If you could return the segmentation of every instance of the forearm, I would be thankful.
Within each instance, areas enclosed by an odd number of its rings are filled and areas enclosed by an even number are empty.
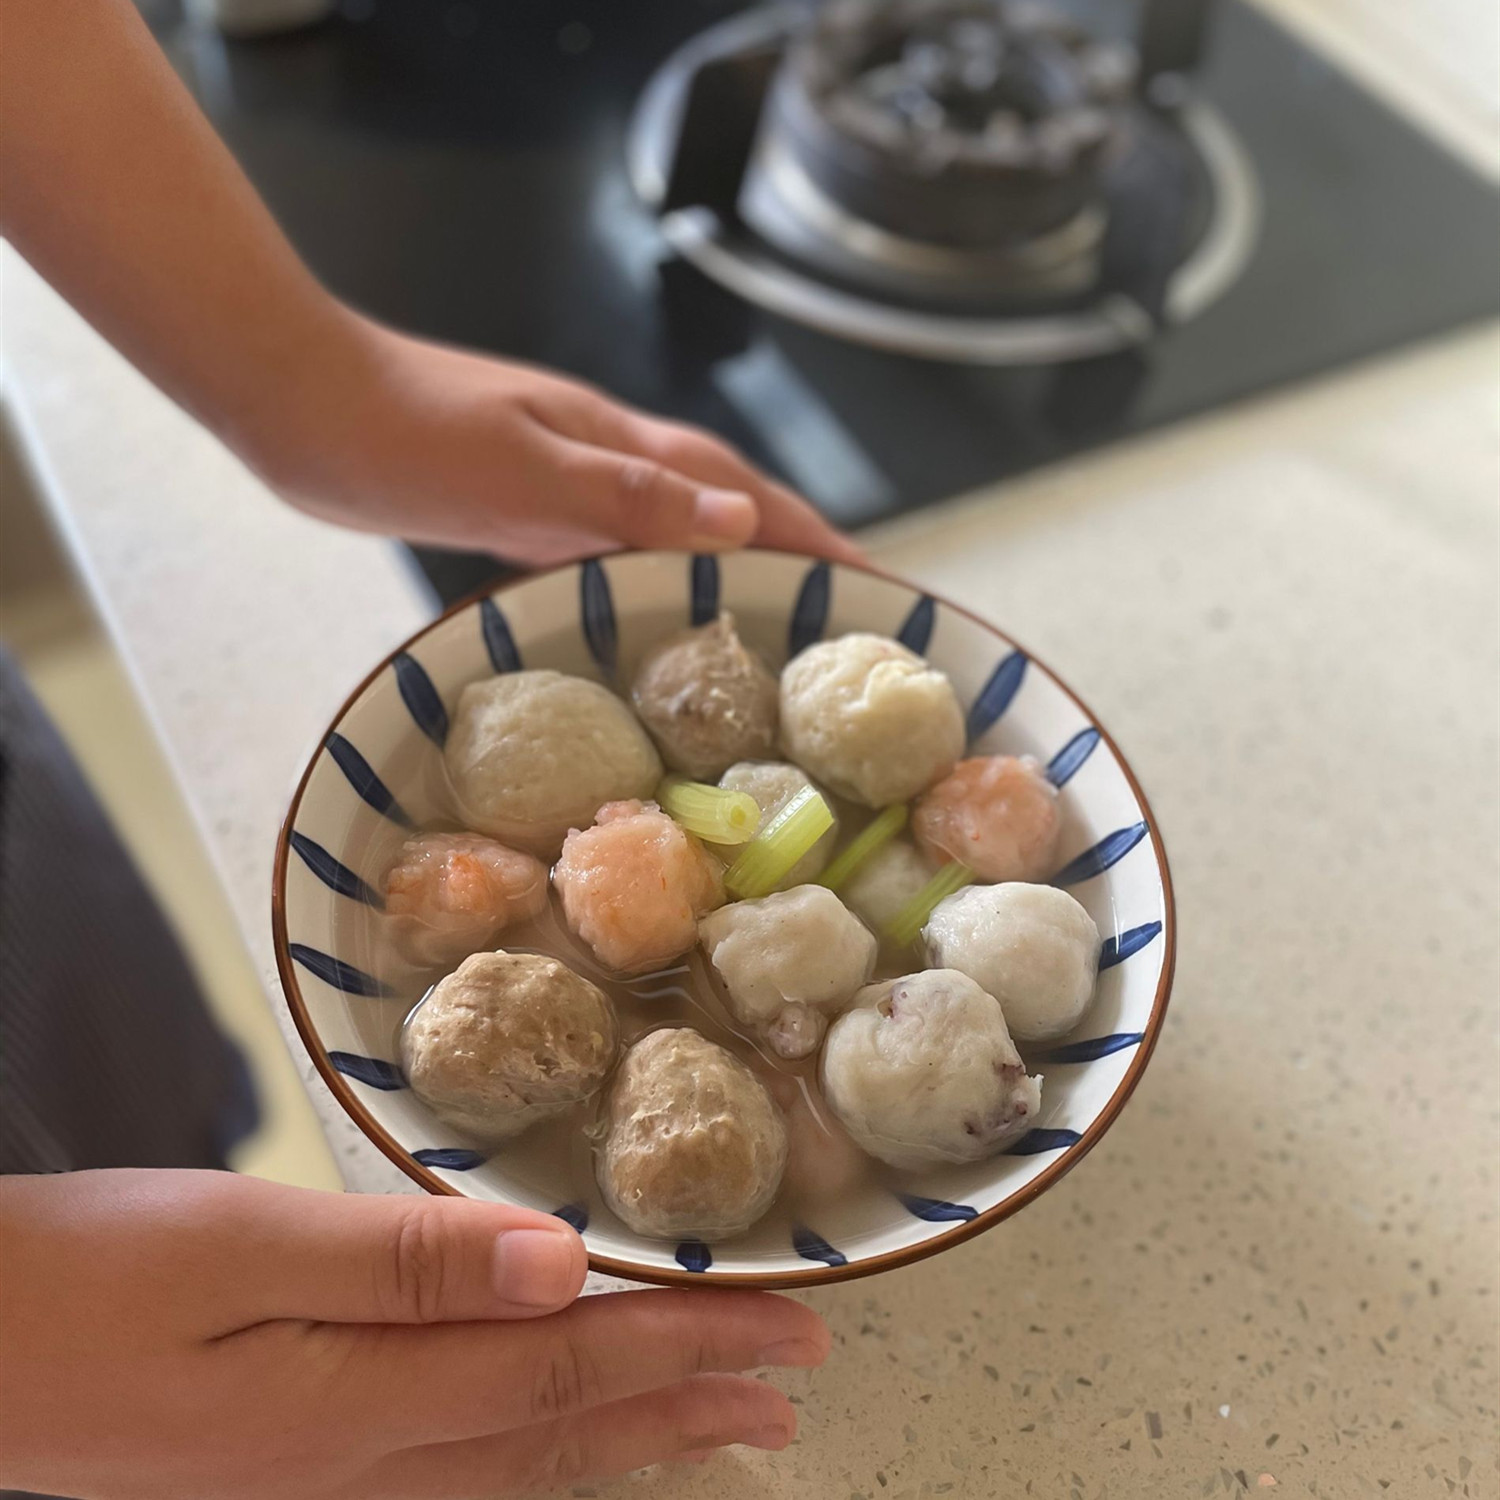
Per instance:
[[[329,521],[447,546],[492,548],[510,557],[544,564],[616,544],[722,549],[751,541],[845,559],[858,554],[805,503],[708,435],[633,411],[578,383],[534,369],[441,347],[376,326],[325,292],[301,261],[163,57],[129,0],[0,0],[0,228],[49,282],[143,373],[215,432],[292,503]]]
[[[298,388],[343,373],[328,367],[359,359],[358,323],[310,274],[171,69],[129,0],[0,0],[0,228],[53,286],[158,386],[252,460],[265,451],[275,430],[296,417]]]

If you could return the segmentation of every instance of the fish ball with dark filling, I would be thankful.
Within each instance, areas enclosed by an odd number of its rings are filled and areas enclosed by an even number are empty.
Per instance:
[[[1034,1124],[1040,1105],[1040,1077],[1028,1077],[998,1003],[965,974],[938,968],[869,986],[831,1027],[823,1050],[820,1075],[826,1100],[852,1138],[869,1153],[901,1169],[930,1163],[975,1161],[991,1156]]]

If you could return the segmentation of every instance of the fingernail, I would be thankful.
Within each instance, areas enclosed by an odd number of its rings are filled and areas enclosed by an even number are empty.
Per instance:
[[[572,1237],[565,1232],[540,1229],[511,1229],[499,1235],[496,1242],[494,1269],[496,1291],[509,1303],[527,1307],[553,1307],[568,1301],[576,1289],[575,1251]]]
[[[692,545],[711,547],[747,541],[753,533],[758,522],[758,510],[750,495],[739,492],[714,489],[699,490],[695,501]]]
[[[794,1338],[773,1343],[760,1351],[756,1363],[760,1365],[789,1366],[813,1366],[821,1363],[824,1357],[824,1350],[810,1339]]]
[[[784,1448],[792,1441],[793,1433],[788,1427],[778,1424],[773,1424],[761,1428],[740,1440],[744,1445],[769,1450],[779,1450]]]

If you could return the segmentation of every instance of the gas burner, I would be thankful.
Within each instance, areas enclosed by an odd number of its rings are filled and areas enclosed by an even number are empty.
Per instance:
[[[1101,355],[1144,343],[1163,326],[1193,317],[1235,281],[1253,246],[1259,206],[1253,172],[1229,129],[1211,109],[1186,98],[1168,108],[1146,106],[1137,90],[1138,61],[1130,46],[1095,39],[1045,6],[978,0],[837,0],[813,18],[790,6],[746,12],[689,41],[657,72],[641,101],[628,143],[632,182],[676,254],[751,304],[838,336],[917,356],[989,364],[1055,362]]]

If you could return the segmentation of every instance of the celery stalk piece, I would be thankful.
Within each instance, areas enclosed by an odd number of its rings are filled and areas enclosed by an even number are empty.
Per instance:
[[[975,873],[964,865],[954,862],[946,865],[917,893],[887,926],[886,935],[892,942],[902,946],[909,946],[916,941],[935,907],[946,898],[973,881]]]
[[[749,794],[691,781],[681,776],[669,776],[659,785],[656,801],[685,830],[709,842],[721,845],[739,845],[749,842],[757,832],[761,817],[759,806]]]
[[[725,878],[726,889],[737,899],[752,899],[769,894],[794,866],[833,825],[834,814],[814,787],[806,786],[790,799],[743,850],[727,872]]]
[[[896,804],[883,809],[832,862],[819,878],[819,883],[836,892],[851,879],[866,862],[905,828],[910,813],[907,804]]]

